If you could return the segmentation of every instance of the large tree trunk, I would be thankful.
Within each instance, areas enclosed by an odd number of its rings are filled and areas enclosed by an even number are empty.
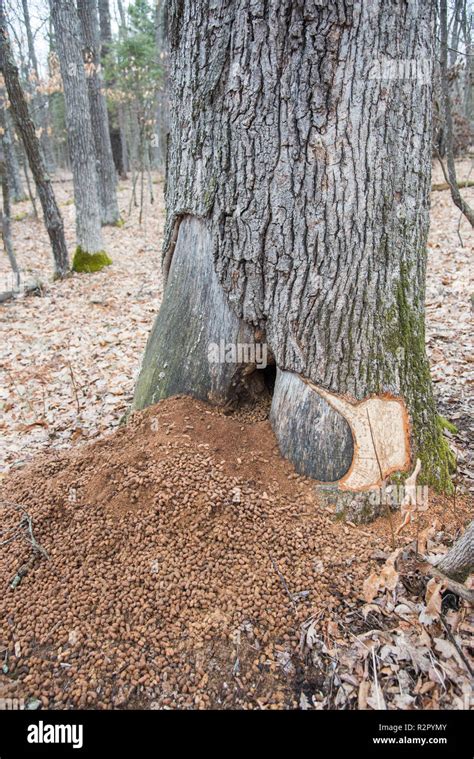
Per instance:
[[[85,47],[85,53],[87,80],[92,128],[94,138],[98,177],[102,219],[102,224],[116,224],[120,218],[117,200],[116,186],[117,180],[109,132],[109,125],[106,101],[103,88],[100,59],[100,41],[97,11],[97,4],[95,0],[81,0],[78,4],[78,12],[82,30]]]
[[[135,407],[144,406],[177,391],[224,401],[234,393],[253,366],[208,364],[207,344],[239,341],[265,343],[278,369],[271,418],[280,447],[302,473],[355,490],[377,486],[391,471],[407,469],[415,454],[422,459],[424,477],[439,487],[449,487],[448,453],[436,411],[425,350],[424,301],[431,164],[431,76],[434,5],[426,0],[387,0],[324,2],[257,1],[196,3],[176,0],[169,7],[170,70],[173,78],[166,200],[167,212],[163,266],[168,279],[160,312],[150,337],[136,391]],[[395,79],[388,63],[417,64],[416,70],[405,67]]]
[[[76,213],[76,228],[77,248],[72,267],[79,271],[88,271],[100,269],[110,261],[103,250],[101,227],[101,216],[95,160],[95,150],[89,106],[88,91],[82,52],[82,44],[79,21],[74,4],[65,0],[51,0],[51,14],[56,36],[56,41],[64,92],[68,143],[73,175],[74,197]]]
[[[38,192],[43,211],[45,223],[51,243],[55,268],[55,276],[62,277],[69,271],[68,255],[64,233],[63,221],[55,199],[50,178],[47,172],[33,121],[31,120],[26,99],[20,84],[18,71],[13,58],[8,38],[6,22],[1,3],[0,6],[0,64],[11,106],[13,116],[18,133],[21,137]]]

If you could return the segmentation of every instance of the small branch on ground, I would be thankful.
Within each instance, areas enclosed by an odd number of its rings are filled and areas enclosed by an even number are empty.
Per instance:
[[[0,507],[2,506],[8,508],[15,509],[20,512],[23,516],[14,535],[4,541],[0,545],[5,545],[21,534],[21,528],[27,527],[28,539],[32,546],[34,551],[45,557],[45,559],[49,559],[47,551],[39,544],[34,535],[33,528],[33,520],[31,516],[25,508],[25,507],[18,503],[15,503],[1,499],[0,502]]]
[[[285,579],[278,566],[271,554],[268,555],[276,572],[295,610],[296,610],[296,604],[295,599],[293,595],[289,589]]]
[[[425,561],[418,564],[418,569],[425,574],[432,576],[442,581],[444,586],[455,594],[461,597],[469,603],[474,605],[474,591],[470,590],[464,585],[450,578],[429,562]]]

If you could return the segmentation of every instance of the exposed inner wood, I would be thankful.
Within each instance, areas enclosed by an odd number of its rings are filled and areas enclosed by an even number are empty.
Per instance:
[[[291,460],[297,470],[301,473],[323,482],[337,482],[340,489],[354,491],[368,490],[379,486],[391,472],[408,470],[410,463],[410,452],[408,414],[403,400],[386,395],[368,398],[357,403],[330,392],[295,373],[278,370],[271,412],[271,420],[282,454]]]
[[[400,399],[387,396],[372,397],[359,402],[352,402],[342,397],[329,392],[308,382],[313,389],[344,417],[351,428],[354,440],[354,454],[351,466],[347,473],[339,482],[339,488],[346,490],[364,490],[380,485],[389,474],[395,471],[406,471],[410,465],[409,418],[404,402]]]

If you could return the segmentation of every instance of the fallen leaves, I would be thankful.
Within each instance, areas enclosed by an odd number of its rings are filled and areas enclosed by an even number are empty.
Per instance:
[[[369,603],[374,599],[381,590],[385,589],[392,590],[396,587],[399,577],[394,565],[396,559],[401,549],[399,549],[392,553],[385,563],[380,572],[373,572],[365,581],[363,585],[363,592],[366,602]]]

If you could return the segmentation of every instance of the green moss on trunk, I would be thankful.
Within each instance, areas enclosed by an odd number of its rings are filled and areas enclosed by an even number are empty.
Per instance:
[[[111,265],[112,261],[105,251],[100,251],[92,254],[85,251],[78,245],[74,255],[72,267],[73,271],[80,273],[90,273],[99,271],[105,267]]]
[[[416,278],[412,277],[407,265],[401,263],[399,280],[396,293],[396,318],[392,328],[392,337],[397,336],[398,349],[402,348],[400,370],[402,390],[411,418],[412,428],[413,459],[419,458],[422,465],[419,482],[427,484],[439,492],[450,493],[454,490],[451,475],[456,467],[456,460],[443,433],[449,424],[438,415],[433,394],[430,370],[425,347],[424,291],[410,291]]]

